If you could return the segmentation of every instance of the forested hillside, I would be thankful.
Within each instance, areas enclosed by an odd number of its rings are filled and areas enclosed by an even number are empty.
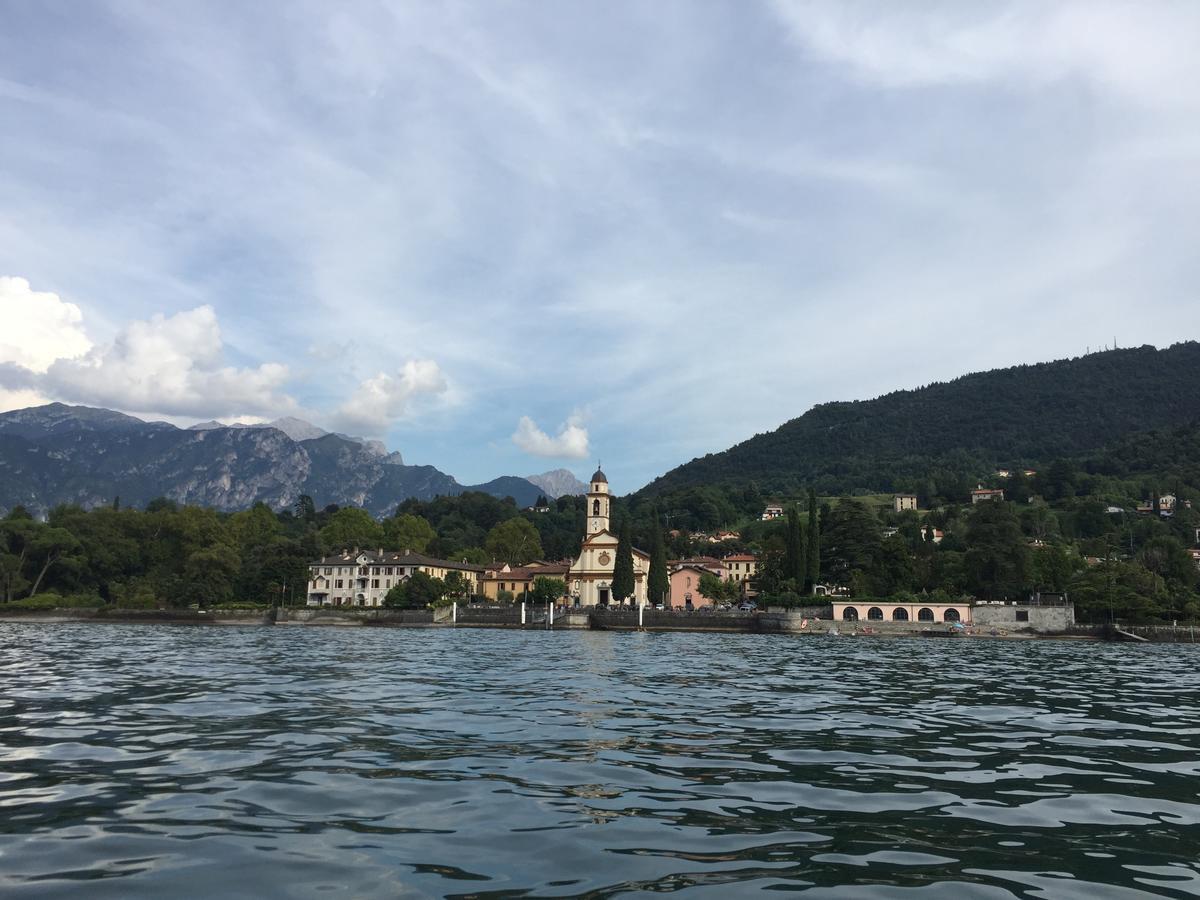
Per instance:
[[[1160,351],[1151,346],[1094,353],[1078,358],[979,373],[909,391],[898,391],[872,400],[821,404],[772,432],[756,436],[725,451],[696,459],[661,476],[638,493],[643,498],[699,486],[754,487],[766,493],[793,493],[812,487],[824,494],[923,489],[931,479],[956,478],[965,483],[1000,466],[1038,466],[1054,460],[1091,454],[1128,434],[1184,424],[1200,418],[1200,344],[1188,341]]]

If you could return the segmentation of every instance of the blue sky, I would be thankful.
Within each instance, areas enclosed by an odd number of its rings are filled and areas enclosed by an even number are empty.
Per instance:
[[[1196,236],[1200,231],[1200,6],[1193,2],[956,2],[184,3],[0,2],[0,408],[59,399],[181,422],[300,416],[325,427],[384,439],[410,462],[433,464],[466,482],[567,466],[585,478],[600,458],[617,492],[628,492],[677,464],[771,429],[825,400],[864,398],[985,368],[1076,355],[1106,343],[1163,345],[1200,336]]]

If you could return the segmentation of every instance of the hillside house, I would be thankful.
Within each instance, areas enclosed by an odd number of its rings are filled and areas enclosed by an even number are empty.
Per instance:
[[[910,494],[896,494],[893,499],[893,510],[898,513],[907,510],[917,510],[917,499],[916,495]]]
[[[737,582],[741,583],[743,592],[748,591],[751,579],[756,575],[758,567],[758,560],[753,554],[734,554],[724,558],[723,562],[726,570],[726,580]]]
[[[994,501],[1004,501],[1004,493],[1002,489],[985,488],[981,485],[971,492],[971,501],[973,505],[981,502]]]
[[[761,520],[766,521],[781,518],[784,514],[784,509],[781,503],[773,502],[767,505],[762,513]]]

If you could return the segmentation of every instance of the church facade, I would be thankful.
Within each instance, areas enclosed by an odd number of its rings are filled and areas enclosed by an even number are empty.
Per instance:
[[[610,524],[611,498],[608,481],[602,470],[598,469],[591,478],[587,500],[587,524],[579,556],[572,562],[567,579],[569,595],[576,606],[605,606],[615,603],[611,589],[613,573],[615,567],[618,536],[612,532]],[[643,606],[646,602],[649,555],[635,548],[632,552],[634,573],[634,594],[625,602]]]

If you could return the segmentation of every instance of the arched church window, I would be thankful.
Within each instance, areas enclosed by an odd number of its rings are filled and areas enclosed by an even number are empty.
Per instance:
[[[599,516],[600,512],[600,500],[594,500],[593,505],[593,516]]]

